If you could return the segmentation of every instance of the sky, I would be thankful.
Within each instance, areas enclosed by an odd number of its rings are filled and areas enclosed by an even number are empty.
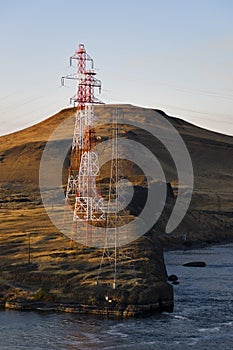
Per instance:
[[[140,106],[162,109],[169,115],[178,117],[205,128],[229,135],[233,135],[233,1],[229,0],[84,0],[0,0],[0,41],[1,45],[0,86],[0,135],[7,134],[34,124],[45,119],[68,106],[70,97],[75,94],[76,88],[73,82],[62,88],[60,81],[61,77],[74,72],[74,68],[69,67],[69,57],[73,55],[79,43],[84,43],[87,50],[94,60],[97,73],[103,87],[101,99],[106,103],[128,103]]]

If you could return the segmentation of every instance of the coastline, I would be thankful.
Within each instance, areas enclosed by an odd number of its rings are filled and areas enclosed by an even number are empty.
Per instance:
[[[25,300],[18,301],[14,300],[15,301],[10,301],[0,302],[0,309],[6,309],[22,311],[54,312],[76,313],[81,314],[85,314],[102,315],[109,316],[126,317],[126,318],[153,314],[153,313],[165,311],[168,312],[172,312],[173,308],[173,301],[162,301],[157,303],[145,305],[130,305],[123,307],[112,306],[114,307],[107,306],[103,307],[95,305],[82,304],[66,303],[37,302],[33,301]]]
[[[208,247],[225,245],[233,243],[233,238],[231,237],[229,238],[222,238],[224,239],[219,238],[218,240],[214,239],[212,240],[214,241],[204,240],[194,240],[185,242],[181,242],[177,239],[172,242],[165,241],[165,244],[162,239],[159,239],[160,242],[163,248],[163,252],[174,251],[182,251],[180,250],[187,251],[197,249],[203,249]]]
[[[23,349],[27,346],[31,349],[35,349],[42,340],[44,345],[40,350],[48,348],[55,349],[74,347],[80,349],[93,349],[97,350],[118,347],[148,349],[169,349],[176,348],[181,349],[192,348],[196,350],[213,349],[220,348],[224,343],[224,349],[228,350],[232,349],[232,310],[231,293],[233,265],[232,260],[232,254],[233,244],[230,244],[183,252],[169,252],[164,254],[168,272],[179,276],[180,286],[174,286],[175,294],[175,305],[173,313],[161,312],[148,316],[141,315],[129,318],[112,315],[98,315],[58,312],[46,310],[30,311],[4,310],[0,311],[2,327],[5,331],[1,333],[1,346],[11,350],[15,344]],[[193,269],[182,267],[183,262],[198,258],[199,254],[206,263],[206,268],[202,269],[197,268]],[[47,340],[54,346],[48,346]]]
[[[70,302],[53,302],[30,300],[26,299],[19,299],[0,301],[0,309],[5,310],[31,311],[42,312],[58,312],[71,313],[110,316],[123,318],[138,317],[146,316],[165,311],[168,312],[173,312],[174,304],[173,298],[170,300],[159,300],[158,302],[138,305],[137,304],[113,305],[108,303],[96,305]],[[175,251],[189,251],[197,249],[203,249],[207,247],[228,245],[233,243],[233,240],[224,240],[218,243],[214,242],[210,243],[202,242],[201,244],[197,242],[191,246],[182,246],[178,244],[176,248],[164,248],[164,252]]]

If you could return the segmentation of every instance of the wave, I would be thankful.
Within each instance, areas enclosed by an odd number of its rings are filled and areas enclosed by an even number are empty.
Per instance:
[[[205,328],[199,328],[198,331],[201,332],[216,332],[220,330],[220,327],[216,326],[215,327]]]

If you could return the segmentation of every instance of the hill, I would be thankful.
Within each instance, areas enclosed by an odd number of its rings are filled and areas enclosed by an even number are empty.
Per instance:
[[[39,169],[42,152],[53,131],[62,123],[67,121],[59,138],[71,142],[73,123],[73,117],[75,110],[71,108],[62,111],[42,122],[26,129],[0,138],[0,184],[1,188],[0,209],[1,229],[0,240],[1,266],[0,287],[6,299],[22,296],[33,299],[38,288],[45,288],[48,292],[47,298],[51,297],[59,301],[64,301],[100,303],[106,292],[105,288],[94,287],[94,281],[101,257],[101,250],[86,249],[75,243],[70,248],[70,240],[59,231],[50,221],[42,203],[39,191]],[[134,140],[150,149],[160,162],[165,172],[168,192],[165,208],[161,217],[152,230],[145,236],[134,242],[131,247],[140,285],[132,286],[129,281],[119,286],[120,294],[113,296],[120,305],[160,302],[161,305],[172,304],[172,288],[167,282],[166,268],[164,264],[161,246],[168,248],[186,248],[204,244],[222,242],[233,238],[232,194],[233,182],[233,167],[232,160],[233,138],[208,131],[192,125],[180,119],[167,116],[163,112],[126,105],[107,105],[95,107],[96,116],[106,123],[96,128],[96,139],[103,140],[111,137],[111,127],[110,123],[112,110],[116,108],[124,113],[125,119],[133,117],[143,125],[158,125],[158,130],[162,128],[157,117],[158,112],[175,127],[185,142],[192,160],[194,173],[194,191],[190,207],[184,219],[172,234],[165,234],[165,227],[175,202],[178,189],[177,169],[169,153],[163,145],[144,130],[132,125],[124,127],[124,137]],[[126,161],[125,173],[134,183],[137,195],[129,207],[132,214],[142,206],[145,200],[145,178],[140,168]],[[106,186],[109,176],[109,166],[104,166],[101,170],[101,183]],[[67,168],[69,156],[68,154],[64,163],[63,176],[64,185],[67,178]],[[29,233],[31,248],[31,264],[27,264]],[[86,300],[87,290],[90,300]]]

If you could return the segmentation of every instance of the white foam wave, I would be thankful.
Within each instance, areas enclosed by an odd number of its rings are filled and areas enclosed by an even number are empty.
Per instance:
[[[216,327],[204,328],[199,328],[198,331],[201,332],[216,332],[220,330],[220,327],[218,327],[214,326]]]

